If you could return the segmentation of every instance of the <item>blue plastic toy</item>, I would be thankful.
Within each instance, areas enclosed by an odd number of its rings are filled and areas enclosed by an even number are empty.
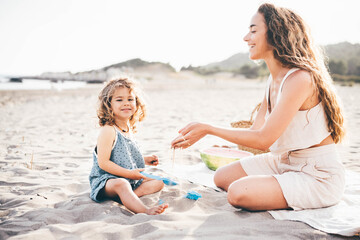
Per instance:
[[[189,199],[196,200],[197,200],[203,196],[201,194],[194,191],[188,191],[187,195],[185,197]]]
[[[163,181],[164,183],[164,184],[172,186],[174,185],[178,185],[177,184],[176,182],[171,180],[171,179],[164,177],[157,176],[143,172],[140,173],[149,178],[150,178]]]

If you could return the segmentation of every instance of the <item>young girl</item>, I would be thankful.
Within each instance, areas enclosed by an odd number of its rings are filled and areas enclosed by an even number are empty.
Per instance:
[[[101,128],[96,147],[93,154],[93,167],[89,177],[91,188],[91,199],[98,202],[108,199],[118,199],[129,209],[135,213],[144,213],[153,215],[162,213],[169,205],[165,204],[150,208],[146,207],[139,198],[144,195],[151,194],[160,191],[164,185],[162,181],[149,179],[141,174],[144,169],[145,165],[158,165],[158,157],[154,155],[150,156],[142,156],[136,143],[133,138],[133,133],[135,130],[135,123],[143,120],[146,114],[145,106],[136,89],[134,83],[125,78],[109,81],[100,93],[99,98],[98,118]]]
[[[312,42],[307,27],[301,17],[289,9],[280,8],[270,4],[262,4],[252,19],[248,33],[244,38],[249,47],[250,58],[254,60],[263,59],[266,63],[270,73],[265,95],[253,125],[250,129],[225,129],[202,123],[191,123],[179,131],[180,135],[172,142],[172,146],[185,148],[190,146],[206,135],[211,134],[240,145],[264,150],[270,148],[271,152],[246,158],[218,169],[214,177],[215,184],[228,192],[228,202],[234,206],[254,210],[266,210],[291,208],[295,210],[326,207],[338,203],[344,190],[344,170],[334,144],[340,142],[344,135],[343,116],[328,72],[323,59]]]

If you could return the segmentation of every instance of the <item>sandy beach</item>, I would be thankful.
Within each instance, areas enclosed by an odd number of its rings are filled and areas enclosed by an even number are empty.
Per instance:
[[[175,186],[167,186],[160,192],[142,197],[142,201],[147,205],[156,205],[160,198],[170,206],[163,215],[151,216],[140,214],[133,214],[116,202],[107,201],[100,204],[92,201],[89,197],[90,190],[88,177],[92,164],[92,152],[96,142],[98,131],[96,112],[97,95],[103,85],[99,84],[76,89],[56,90],[0,91],[0,239],[245,239],[349,239],[345,237],[325,233],[301,222],[276,220],[267,212],[251,212],[233,208],[227,201],[226,193],[181,179],[175,179],[179,184]],[[203,121],[229,127],[232,121],[249,119],[252,109],[262,100],[265,87],[265,81],[234,78],[225,74],[208,77],[195,77],[186,72],[176,75],[154,76],[152,80],[142,82],[143,89],[148,105],[148,115],[144,122],[139,124],[136,138],[144,154],[158,154],[161,164],[167,171],[151,167],[147,171],[154,174],[167,176],[172,171],[170,143],[180,128],[190,121]],[[339,94],[342,99],[347,121],[347,138],[339,147],[346,169],[360,173],[360,86],[347,87],[336,85]],[[189,149],[176,151],[176,164],[192,165],[201,162],[199,150],[214,144],[225,145],[236,148],[235,144],[228,143],[215,137],[207,137]],[[202,194],[202,198],[196,201],[184,198],[188,190],[194,190]]]

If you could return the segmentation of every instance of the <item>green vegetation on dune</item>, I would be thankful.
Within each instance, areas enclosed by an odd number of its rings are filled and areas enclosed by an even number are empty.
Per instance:
[[[354,44],[346,42],[329,45],[322,47],[327,58],[327,65],[334,81],[345,83],[345,84],[360,83],[360,44]],[[241,74],[250,79],[255,79],[261,77],[267,76],[269,73],[264,62],[256,63],[250,60],[247,53],[238,53],[228,58],[219,62],[209,64],[204,66],[194,67],[190,65],[189,67],[184,67],[180,70],[188,70],[196,72],[203,75],[207,75],[219,72],[230,72],[236,74]]]

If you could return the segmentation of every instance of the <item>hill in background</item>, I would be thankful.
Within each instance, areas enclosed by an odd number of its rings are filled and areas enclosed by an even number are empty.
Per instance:
[[[69,72],[57,73],[43,73],[40,77],[47,78],[55,78],[64,80],[69,79],[100,82],[108,79],[114,76],[118,76],[124,74],[135,74],[143,78],[150,79],[157,77],[161,74],[171,74],[172,76],[177,73],[174,68],[168,63],[156,62],[149,62],[138,58],[114,64],[95,70],[80,72],[73,74]],[[328,57],[328,65],[334,80],[346,82],[360,82],[360,44],[353,44],[346,42],[324,46],[325,53]],[[237,53],[222,61],[212,63],[202,66],[195,67],[191,66],[181,68],[181,72],[190,71],[202,75],[207,75],[216,74],[222,72],[227,72],[236,75],[242,74],[247,78],[255,78],[264,77],[269,74],[268,70],[264,62],[257,64],[250,60],[247,53]]]
[[[137,58],[126,61],[108,66],[107,66],[99,70],[101,70],[106,71],[112,68],[119,69],[131,68],[135,69],[147,67],[152,65],[156,65],[163,69],[171,72],[175,72],[175,70],[171,65],[167,63],[155,62],[148,62],[140,59],[140,58]]]
[[[347,42],[341,42],[341,43],[323,46],[323,49],[327,58],[327,63],[331,74],[336,81],[345,81],[360,82],[360,44],[354,44]],[[256,78],[269,75],[268,71],[264,63],[257,64],[250,60],[247,53],[238,53],[222,61],[208,64],[208,65],[196,67],[188,66],[190,67],[183,67],[182,70],[191,70],[203,75],[211,74],[222,71],[229,72],[236,74],[242,74],[249,78]]]
[[[238,69],[244,65],[247,64],[253,64],[253,63],[249,58],[249,54],[247,53],[237,53],[226,59],[222,61],[208,64],[204,66],[201,68],[208,69],[216,68],[222,71],[232,71]]]

